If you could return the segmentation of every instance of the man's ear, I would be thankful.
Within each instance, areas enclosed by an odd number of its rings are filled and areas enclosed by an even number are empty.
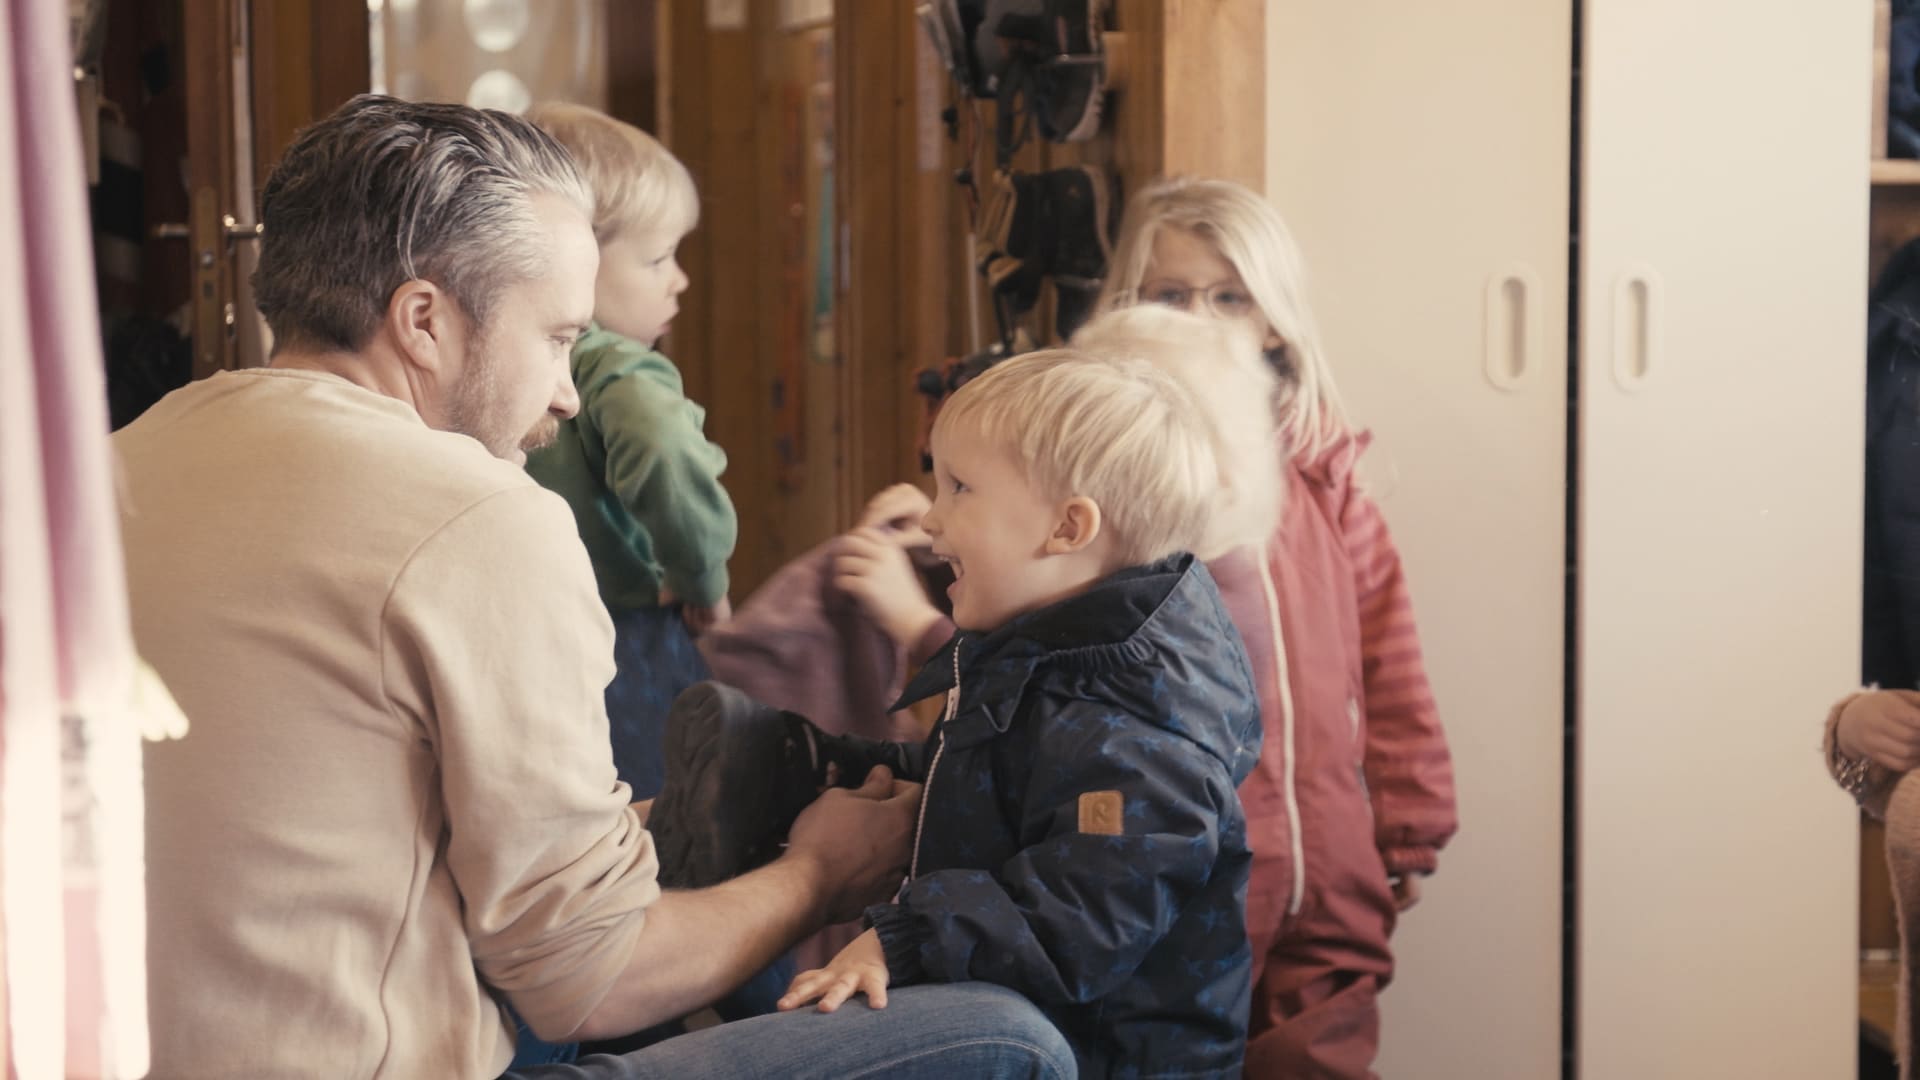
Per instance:
[[[1086,496],[1076,495],[1065,501],[1058,510],[1055,528],[1045,544],[1044,551],[1048,554],[1068,554],[1083,550],[1095,541],[1101,532],[1103,521],[1098,504]]]
[[[451,297],[433,283],[420,279],[412,279],[401,284],[390,296],[383,327],[409,365],[427,374],[450,376],[458,354],[456,340],[465,328],[458,324],[458,313]]]

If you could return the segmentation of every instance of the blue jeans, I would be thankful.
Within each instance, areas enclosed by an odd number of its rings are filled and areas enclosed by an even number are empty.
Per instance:
[[[681,692],[698,682],[712,677],[683,618],[680,606],[609,611],[615,628],[616,676],[604,692],[613,754],[619,778],[631,785],[634,800],[651,798],[659,793],[664,779],[663,733],[670,707]]]
[[[856,997],[830,1015],[809,1008],[728,1023],[679,1037],[621,1056],[591,1055],[575,1063],[534,1066],[506,1073],[502,1080],[643,1080],[691,1077],[782,1077],[794,1080],[832,1080],[885,1077],[902,1079],[963,1077],[987,1080],[1072,1080],[1077,1075],[1074,1056],[1065,1039],[1033,1004],[1013,991],[983,982],[910,986],[890,990],[887,1009],[873,1010]]]

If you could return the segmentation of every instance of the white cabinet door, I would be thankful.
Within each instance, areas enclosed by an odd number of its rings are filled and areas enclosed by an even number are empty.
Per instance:
[[[1585,0],[1580,260],[1578,1053],[1582,1080],[1846,1077],[1854,1070],[1856,832],[1850,803],[1826,777],[1817,748],[1826,707],[1857,679],[1871,5],[1864,0]]]
[[[1277,0],[1269,6],[1268,190],[1306,250],[1312,294],[1336,375],[1355,419],[1378,437],[1362,466],[1389,519],[1406,562],[1432,680],[1455,758],[1462,830],[1393,939],[1400,969],[1385,996],[1381,1076],[1471,1080],[1558,1075],[1560,1004],[1566,383],[1572,12],[1570,0],[1467,0],[1425,5],[1392,0]]]

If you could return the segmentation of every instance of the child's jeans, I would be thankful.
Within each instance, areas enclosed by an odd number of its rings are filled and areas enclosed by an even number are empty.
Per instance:
[[[657,796],[665,780],[662,744],[666,719],[674,699],[691,685],[712,677],[677,604],[673,606],[610,611],[616,633],[615,654],[617,674],[604,692],[614,759],[619,778],[631,785],[635,801]]]

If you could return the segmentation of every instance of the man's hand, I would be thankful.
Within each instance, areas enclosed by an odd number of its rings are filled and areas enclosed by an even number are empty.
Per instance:
[[[865,613],[900,647],[911,650],[932,625],[944,618],[930,602],[903,548],[876,528],[860,528],[841,537],[834,543],[831,568],[833,585],[854,599]]]
[[[820,1012],[833,1012],[855,992],[866,994],[872,1009],[886,1008],[886,989],[890,979],[883,948],[875,930],[869,929],[853,940],[824,968],[805,971],[795,977],[787,993],[776,1003],[781,1012],[796,1009],[818,998]]]
[[[1889,770],[1905,772],[1920,766],[1920,692],[1909,690],[1884,690],[1860,694],[1846,705],[1836,727],[1835,738],[1842,755],[1854,759],[1866,758]]]
[[[786,859],[810,863],[830,922],[843,922],[857,917],[868,905],[888,900],[898,888],[906,873],[921,794],[921,785],[895,781],[885,767],[876,767],[859,789],[830,788],[801,813],[790,830]]]
[[[572,1036],[584,1039],[612,1038],[692,1011],[737,987],[824,922],[847,921],[871,903],[887,901],[904,877],[921,791],[920,785],[895,782],[885,768],[876,768],[859,790],[831,789],[801,813],[790,831],[788,851],[771,864],[706,889],[664,891],[647,910],[640,935],[617,980]]]
[[[921,519],[931,507],[931,501],[921,489],[911,483],[899,483],[882,490],[869,501],[855,525],[855,530],[874,529],[886,530],[893,541],[904,546],[926,545],[931,540],[921,527]]]

